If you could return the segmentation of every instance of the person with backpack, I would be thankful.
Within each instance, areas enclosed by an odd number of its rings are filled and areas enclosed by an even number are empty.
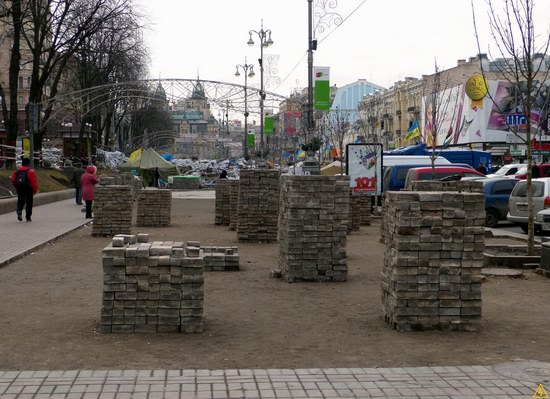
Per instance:
[[[81,177],[82,197],[85,202],[86,215],[85,216],[86,219],[92,218],[92,206],[94,198],[94,187],[99,181],[96,175],[96,167],[92,165],[86,166],[86,171]]]
[[[37,177],[35,171],[30,168],[30,159],[25,157],[22,161],[22,166],[15,171],[12,176],[12,183],[16,190],[18,195],[17,208],[17,219],[22,222],[22,213],[24,207],[25,209],[26,222],[32,222],[33,195],[38,192]]]

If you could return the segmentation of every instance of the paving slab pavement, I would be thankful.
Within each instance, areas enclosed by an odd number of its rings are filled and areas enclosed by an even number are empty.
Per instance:
[[[464,366],[460,367],[440,367],[296,369],[160,370],[81,370],[59,371],[0,371],[0,398],[194,398],[198,399],[231,398],[310,398],[326,399],[335,398],[421,398],[425,399],[532,398],[539,387],[539,382],[517,380],[496,372],[496,368],[484,366]]]

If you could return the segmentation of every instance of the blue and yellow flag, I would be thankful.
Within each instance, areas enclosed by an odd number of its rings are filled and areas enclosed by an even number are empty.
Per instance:
[[[418,127],[418,122],[419,121],[415,120],[407,131],[407,135],[405,136],[405,140],[410,140],[421,136],[421,132],[419,126]]]
[[[300,150],[296,152],[296,158],[298,159],[305,158],[306,153],[305,152],[304,150]]]

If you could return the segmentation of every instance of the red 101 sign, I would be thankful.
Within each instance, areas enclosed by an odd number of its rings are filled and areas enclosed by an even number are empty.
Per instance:
[[[355,187],[353,188],[354,192],[372,192],[376,191],[376,177],[369,178],[367,177],[360,177],[355,179],[355,183],[356,183]]]

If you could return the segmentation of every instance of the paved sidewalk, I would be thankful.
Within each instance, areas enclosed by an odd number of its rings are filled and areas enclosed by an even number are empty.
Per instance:
[[[493,368],[482,366],[463,367],[374,368],[328,369],[277,369],[261,370],[257,369],[209,370],[162,370],[42,371],[0,372],[0,397],[6,398],[197,398],[201,399],[220,398],[406,398],[442,399],[447,398],[457,399],[482,398],[532,398],[540,383],[529,381],[520,381],[495,372]]]
[[[74,199],[70,199],[34,207],[33,208],[32,222],[25,222],[23,217],[23,222],[18,222],[15,212],[0,215],[0,267],[5,265],[25,255],[39,247],[88,223],[91,219],[85,219],[85,214],[81,212],[82,206],[76,205]]]

